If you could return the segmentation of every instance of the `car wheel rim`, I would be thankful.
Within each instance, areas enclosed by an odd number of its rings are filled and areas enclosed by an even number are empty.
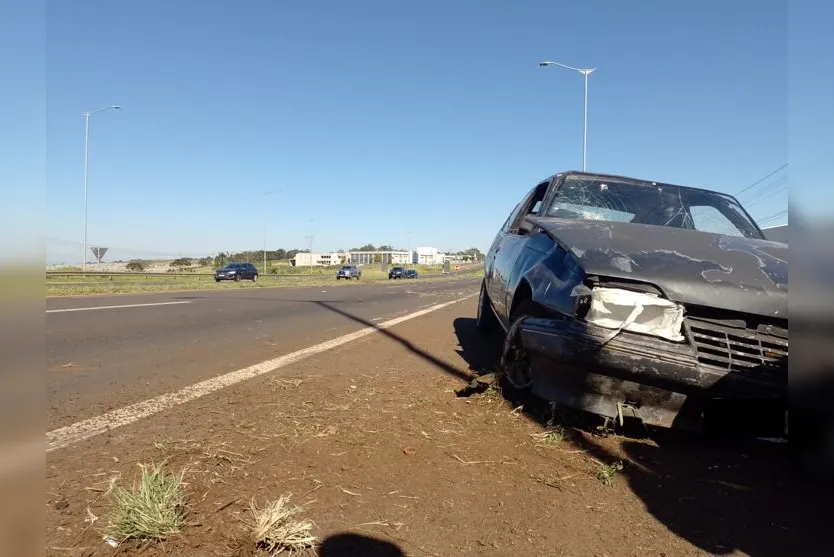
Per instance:
[[[533,383],[529,359],[525,349],[517,345],[513,345],[507,359],[505,366],[505,372],[508,382],[515,388],[521,390],[528,389]]]
[[[505,341],[504,352],[502,356],[502,366],[504,374],[508,382],[515,388],[519,390],[524,390],[528,389],[532,386],[533,380],[531,365],[528,353],[521,344],[520,339],[519,326],[524,317],[516,320],[515,324],[510,328]]]

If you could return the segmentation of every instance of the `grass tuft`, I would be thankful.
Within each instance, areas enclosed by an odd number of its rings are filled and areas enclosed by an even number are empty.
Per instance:
[[[138,483],[129,490],[118,486],[113,488],[111,495],[115,502],[115,506],[111,514],[105,533],[121,542],[130,540],[143,541],[160,541],[180,532],[185,516],[185,498],[183,490],[183,474],[168,474],[160,466],[139,464],[141,470]]]
[[[314,526],[312,522],[295,518],[304,510],[299,507],[289,505],[290,495],[285,495],[261,508],[259,508],[253,498],[250,504],[253,521],[250,526],[256,547],[265,551],[270,555],[277,555],[283,552],[290,553],[307,549],[314,547],[318,539],[310,533]]]
[[[602,481],[604,485],[609,486],[613,485],[614,478],[623,468],[623,464],[621,461],[617,461],[611,464],[601,466],[597,474],[597,478]]]

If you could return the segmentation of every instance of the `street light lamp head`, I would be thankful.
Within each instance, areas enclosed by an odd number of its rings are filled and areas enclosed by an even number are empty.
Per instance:
[[[554,64],[552,63],[554,62],[545,60],[545,61],[538,62],[540,67],[544,67]]]
[[[112,109],[119,110],[122,108],[120,105],[115,105],[111,106]]]

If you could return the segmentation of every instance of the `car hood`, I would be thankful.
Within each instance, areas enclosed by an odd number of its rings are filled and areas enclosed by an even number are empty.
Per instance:
[[[729,236],[676,228],[627,223],[571,220],[530,216],[530,220],[564,248],[571,251],[587,274],[651,283],[662,289],[668,298],[677,302],[788,319],[788,245],[777,242]]]

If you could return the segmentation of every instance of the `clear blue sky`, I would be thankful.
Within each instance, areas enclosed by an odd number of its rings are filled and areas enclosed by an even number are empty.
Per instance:
[[[108,259],[172,254],[197,255],[262,246],[265,217],[270,248],[304,247],[306,235],[315,234],[314,250],[349,248],[365,243],[485,249],[516,201],[538,180],[561,170],[581,168],[582,77],[569,71],[536,66],[542,58],[598,69],[590,79],[588,168],[594,170],[700,186],[735,193],[788,162],[788,10],[785,2],[766,0],[723,2],[603,2],[363,1],[305,2],[198,0],[123,2],[102,1],[47,2],[45,27],[35,8],[16,25],[0,24],[4,48],[21,39],[45,34],[45,46],[18,51],[20,67],[45,55],[45,100],[46,152],[33,160],[46,166],[47,260],[77,262],[82,238],[84,123],[81,112],[116,103],[125,108],[94,115],[91,120],[89,234],[90,244],[112,246]],[[740,196],[755,218],[769,217],[787,208],[787,168]],[[4,137],[0,147],[23,158],[23,149]],[[44,82],[37,70],[31,70],[30,83]],[[791,127],[791,138],[806,131]],[[786,222],[786,215],[765,226]]]

